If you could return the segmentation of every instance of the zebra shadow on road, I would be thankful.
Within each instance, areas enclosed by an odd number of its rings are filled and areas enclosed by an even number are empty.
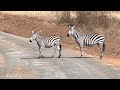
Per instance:
[[[81,57],[83,58],[79,57],[60,57],[63,58],[82,58],[80,59],[85,58],[95,58],[93,57]]]
[[[50,59],[55,58],[59,59],[63,58],[67,58],[65,59],[70,58],[81,58],[79,59],[86,58],[95,58],[93,57],[81,57],[83,58],[79,57],[59,57],[61,58],[55,57],[46,57],[42,58],[36,57],[24,57],[20,59],[41,59],[52,58]]]

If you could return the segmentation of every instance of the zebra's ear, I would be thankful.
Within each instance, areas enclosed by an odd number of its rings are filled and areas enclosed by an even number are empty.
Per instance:
[[[36,33],[35,29],[33,32],[32,30],[32,34]]]
[[[68,25],[69,28],[72,28],[70,27],[72,26]]]
[[[74,28],[75,28],[75,26],[71,27]]]

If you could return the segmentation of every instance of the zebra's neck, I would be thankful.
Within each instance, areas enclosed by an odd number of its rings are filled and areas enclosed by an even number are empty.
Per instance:
[[[73,35],[74,38],[77,39],[81,36],[82,36],[82,34],[76,30],[74,30]]]
[[[40,44],[40,46],[43,40],[43,37],[39,35],[37,35],[36,40],[36,42]]]

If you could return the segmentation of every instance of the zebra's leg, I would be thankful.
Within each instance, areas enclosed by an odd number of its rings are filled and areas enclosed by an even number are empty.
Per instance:
[[[39,58],[42,58],[40,57],[44,58],[41,51],[42,51],[42,46],[39,46]]]
[[[80,46],[81,55],[81,59],[83,56],[83,46]]]
[[[56,46],[54,46],[54,52],[52,56],[52,58],[53,58],[56,52]]]
[[[54,56],[56,52],[56,47],[58,49],[59,53],[58,59],[59,58],[61,57],[61,51],[62,47],[61,49],[61,44],[57,43],[56,45],[55,43],[54,50]]]
[[[103,55],[103,44],[98,44],[98,45],[100,49],[100,59],[102,59]]]
[[[59,50],[59,54],[58,58],[62,57],[61,56],[61,52],[62,48],[61,43],[58,47],[57,45],[57,49]]]

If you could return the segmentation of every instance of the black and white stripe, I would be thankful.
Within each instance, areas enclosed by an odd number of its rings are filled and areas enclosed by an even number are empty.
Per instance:
[[[105,50],[105,37],[104,36],[100,34],[89,35],[81,34],[77,29],[76,31],[75,26],[68,25],[69,29],[69,31],[67,35],[69,37],[71,34],[75,39],[78,44],[79,44],[81,52],[81,58],[83,55],[83,47],[85,46],[89,46],[98,45],[100,49],[100,53],[101,51],[100,55],[100,59],[102,59],[104,50]]]
[[[86,37],[84,39],[84,45],[87,46],[92,46],[98,44],[96,43],[101,43],[101,45],[104,41],[104,36],[103,36],[99,34],[95,34],[93,35],[86,35]]]
[[[30,41],[31,43],[33,39],[34,40],[36,41],[39,48],[40,57],[44,57],[43,56],[41,52],[42,48],[49,48],[54,47],[54,53],[52,57],[54,56],[56,52],[56,47],[59,51],[59,59],[61,55],[61,48],[60,37],[56,36],[46,37],[41,36],[37,33],[34,31],[32,31],[32,35],[30,39]]]

